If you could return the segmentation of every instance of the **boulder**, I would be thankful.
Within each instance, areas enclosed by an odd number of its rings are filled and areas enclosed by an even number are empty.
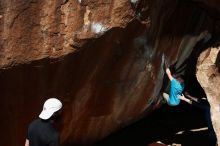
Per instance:
[[[216,20],[192,1],[154,0],[131,1],[127,0],[59,0],[52,1],[38,0],[6,0],[0,0],[0,94],[1,98],[0,115],[1,143],[2,145],[13,146],[24,145],[28,124],[38,116],[46,99],[50,97],[56,97],[62,100],[63,104],[62,120],[59,127],[62,145],[89,145],[117,130],[142,118],[155,108],[160,100],[160,92],[167,87],[167,82],[164,78],[163,64],[165,59],[174,67],[176,73],[183,72],[186,61],[194,49],[198,42],[205,43],[211,39],[217,25]]]

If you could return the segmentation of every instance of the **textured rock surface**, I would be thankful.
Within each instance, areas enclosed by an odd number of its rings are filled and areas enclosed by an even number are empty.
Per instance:
[[[204,38],[208,39],[206,31],[212,33],[216,22],[206,12],[191,1],[165,0],[147,0],[139,2],[124,0],[60,0],[52,1],[34,0],[0,1],[0,68],[0,91],[1,95],[0,118],[1,116],[0,127],[5,133],[0,134],[2,138],[1,145],[14,146],[22,145],[25,138],[28,123],[38,116],[45,99],[49,97],[60,97],[64,104],[62,124],[58,126],[61,131],[61,140],[63,144],[68,145],[75,144],[79,145],[91,143],[106,136],[110,133],[140,118],[154,108],[159,93],[163,83],[163,54],[167,57],[170,63],[175,64],[177,73],[184,70],[185,61],[188,57],[197,43]]]
[[[220,49],[219,47],[217,48],[210,48],[205,51],[200,55],[197,66],[197,76],[198,80],[205,91],[209,102],[211,106],[211,110],[212,116],[211,115],[213,125],[217,138],[220,139],[220,123],[219,125],[220,117],[220,91],[219,93],[220,85]],[[218,140],[218,145],[220,145],[220,143]]]
[[[56,58],[72,52],[76,52],[76,48],[70,46],[78,45],[74,41],[75,35],[79,35],[80,39],[88,39],[93,36],[104,32],[113,27],[123,27],[132,19],[133,13],[130,2],[126,0],[116,1],[112,0],[104,1],[95,0],[89,1],[65,0],[48,1],[40,0],[27,0],[25,1],[21,0],[15,1],[11,0],[7,1],[1,0],[1,26],[0,30],[1,38],[1,48],[0,67],[4,67],[21,63],[24,63],[45,58]]]

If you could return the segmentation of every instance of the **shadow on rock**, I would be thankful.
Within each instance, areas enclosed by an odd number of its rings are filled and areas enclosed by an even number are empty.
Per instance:
[[[159,141],[167,145],[171,145],[192,146],[199,145],[208,146],[212,145],[210,143],[208,130],[207,125],[205,121],[204,113],[196,108],[191,106],[184,103],[182,103],[176,107],[171,107],[167,105],[162,105],[162,107],[158,109],[153,112],[148,116],[137,122],[114,133],[103,140],[95,144],[95,146],[103,146],[124,145],[139,146],[158,145],[162,145],[155,143]]]

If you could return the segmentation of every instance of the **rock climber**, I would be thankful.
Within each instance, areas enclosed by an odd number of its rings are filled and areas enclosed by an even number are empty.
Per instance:
[[[174,76],[172,75],[170,70],[166,62],[165,63],[165,71],[170,81],[170,87],[169,94],[168,94],[164,92],[163,93],[163,97],[166,101],[168,105],[172,106],[176,106],[180,104],[180,100],[182,100],[190,104],[193,102],[189,99],[185,98],[185,97],[182,92],[183,92],[185,84],[184,86],[184,80],[183,75],[176,75]]]

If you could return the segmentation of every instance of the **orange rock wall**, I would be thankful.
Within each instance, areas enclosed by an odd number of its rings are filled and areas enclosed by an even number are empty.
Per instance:
[[[23,145],[25,138],[28,124],[37,117],[46,98],[51,97],[59,97],[64,104],[61,125],[58,126],[61,134],[61,141],[63,145],[88,145],[108,135],[112,132],[141,118],[154,108],[159,96],[158,95],[163,83],[163,55],[172,64],[176,63],[177,71],[181,71],[185,60],[190,54],[197,42],[205,37],[205,31],[213,32],[214,21],[199,7],[195,3],[169,0],[162,1],[158,0],[144,0],[135,4],[128,0],[93,0],[89,1],[67,0],[45,1],[40,0],[18,1],[6,1],[0,0],[0,45],[1,49],[0,56],[0,94],[1,98],[0,115],[0,129],[6,132],[0,134],[2,138],[2,145],[13,146]]]

